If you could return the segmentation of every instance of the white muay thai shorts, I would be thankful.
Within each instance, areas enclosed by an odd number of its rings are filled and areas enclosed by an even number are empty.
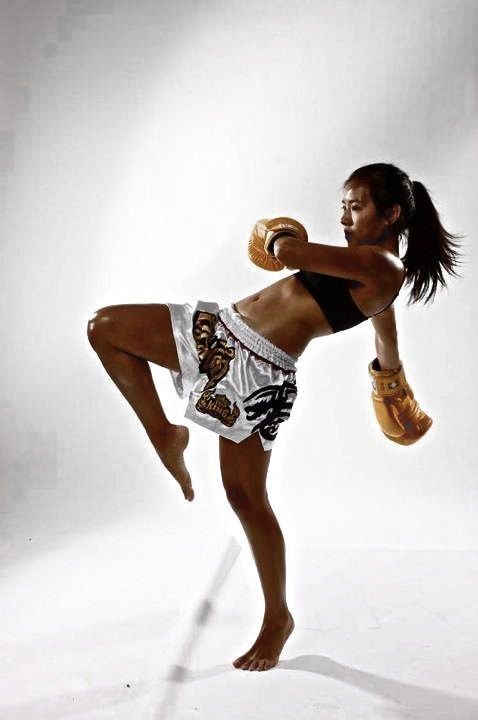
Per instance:
[[[248,326],[233,305],[220,309],[216,302],[198,301],[194,310],[189,303],[181,304],[168,303],[181,372],[170,370],[176,391],[181,399],[189,398],[184,416],[194,422],[238,443],[257,431],[265,451],[271,449],[281,423],[288,419],[297,394],[296,379],[296,358],[275,345]]]

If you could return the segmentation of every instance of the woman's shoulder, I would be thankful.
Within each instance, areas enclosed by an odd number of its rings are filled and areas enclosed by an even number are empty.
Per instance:
[[[372,245],[374,246],[369,246],[377,255],[383,258],[383,261],[387,263],[392,267],[400,271],[400,272],[404,270],[404,265],[400,257],[386,248],[378,245]]]
[[[380,306],[383,310],[390,305],[397,297],[403,285],[405,278],[405,268],[403,263],[399,257],[392,252],[380,246],[370,246],[376,260],[376,265],[366,292],[364,294],[370,302],[370,306],[365,313],[370,317],[380,311]]]
[[[385,274],[389,275],[390,279],[395,279],[400,282],[404,278],[405,272],[405,268],[401,259],[396,255],[387,249],[380,246],[375,245],[369,247],[374,253],[377,260],[377,268],[381,274]]]

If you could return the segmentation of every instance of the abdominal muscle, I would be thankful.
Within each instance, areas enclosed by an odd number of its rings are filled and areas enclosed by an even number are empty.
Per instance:
[[[300,356],[312,338],[332,334],[333,331],[316,301],[296,277],[292,275],[232,304],[248,325],[277,346],[296,358]]]

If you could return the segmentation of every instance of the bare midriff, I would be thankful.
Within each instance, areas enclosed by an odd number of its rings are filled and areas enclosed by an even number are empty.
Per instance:
[[[277,346],[296,358],[300,356],[312,339],[332,334],[333,330],[315,299],[293,274],[243,299],[233,302],[234,307],[248,325]],[[358,306],[367,317],[379,311],[377,294],[364,285],[350,280],[350,293]]]
[[[331,334],[333,331],[315,300],[297,278],[292,275],[276,282],[243,299],[234,302],[234,307],[248,325],[277,346],[296,358],[300,356],[307,346],[310,340],[321,335]]]

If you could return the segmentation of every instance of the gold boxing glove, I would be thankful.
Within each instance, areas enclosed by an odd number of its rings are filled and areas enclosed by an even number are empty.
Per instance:
[[[295,220],[285,217],[270,219],[263,219],[258,221],[253,228],[248,245],[248,255],[252,262],[259,267],[271,271],[281,271],[285,266],[273,254],[275,240],[286,235],[295,237],[308,243],[308,236],[306,231],[302,224]]]
[[[432,424],[432,419],[420,409],[412,391],[406,380],[402,364],[395,370],[380,370],[379,360],[375,358],[368,366],[369,373],[373,388],[371,396],[373,403],[375,414],[382,431],[386,437],[393,441],[403,445],[413,444],[425,434]]]

